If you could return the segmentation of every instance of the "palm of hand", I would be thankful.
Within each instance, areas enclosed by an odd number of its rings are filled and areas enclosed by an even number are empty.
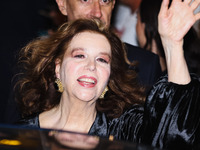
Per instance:
[[[171,5],[169,9],[168,10],[168,6],[169,0],[164,0],[163,4],[162,4],[158,19],[159,23],[158,29],[161,36],[164,36],[170,39],[178,42],[182,40],[184,36],[199,17],[199,14],[195,15],[194,12],[195,8],[198,6],[198,2],[194,2],[190,5],[189,6],[189,1],[185,0],[183,3],[182,0],[173,0]]]

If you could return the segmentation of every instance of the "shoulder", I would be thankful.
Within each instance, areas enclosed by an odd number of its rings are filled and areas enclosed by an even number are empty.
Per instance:
[[[39,122],[39,114],[36,114],[32,115],[28,117],[22,119],[17,122],[16,121],[16,125],[18,125],[24,127],[30,127],[39,128],[40,127]]]
[[[153,59],[158,60],[156,59],[160,60],[159,59],[158,55],[155,54],[142,48],[128,44],[129,43],[124,43],[128,58],[130,61],[134,60],[141,61],[139,60],[144,60],[149,61]]]
[[[134,46],[126,43],[124,43],[127,54],[127,59],[128,57],[129,61],[134,62],[132,61],[138,62],[138,65],[134,68],[133,68],[139,75],[139,79],[142,84],[148,87],[148,86],[151,87],[157,80],[161,75],[162,73],[159,59],[158,55],[155,54],[151,52],[146,50],[139,47]]]
[[[138,141],[139,138],[141,134],[141,128],[143,120],[143,113],[144,111],[143,106],[135,105],[132,106],[132,107],[128,109],[118,118],[109,119],[105,113],[98,112],[95,120],[89,132],[90,135],[94,135],[102,137],[107,137],[112,136],[115,138],[113,139],[122,140],[134,141],[134,142]]]
[[[124,112],[119,118],[115,118],[109,121],[113,123],[117,123],[121,122],[126,123],[123,121],[132,120],[133,122],[137,121],[138,118],[138,121],[142,121],[143,114],[144,110],[143,106],[135,104],[136,105],[134,105],[128,109],[124,111]]]
[[[142,132],[143,116],[144,110],[143,106],[137,105],[133,105],[133,106],[125,111],[119,118],[115,118],[109,121],[108,126],[109,135],[113,135],[115,139],[122,140],[126,140],[136,142],[138,142]]]

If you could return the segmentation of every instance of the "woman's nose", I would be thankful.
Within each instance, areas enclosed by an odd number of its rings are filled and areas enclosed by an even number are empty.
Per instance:
[[[86,65],[86,69],[90,70],[91,71],[95,71],[96,69],[96,62],[93,60],[88,60],[87,64]]]

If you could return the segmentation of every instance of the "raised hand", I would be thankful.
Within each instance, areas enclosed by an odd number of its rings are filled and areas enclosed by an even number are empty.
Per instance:
[[[184,58],[183,43],[183,39],[186,34],[194,23],[199,19],[200,19],[200,13],[194,14],[194,10],[199,6],[199,2],[200,0],[196,0],[193,2],[190,0],[173,0],[169,8],[169,0],[163,0],[160,11],[158,17],[158,30],[160,34],[165,53],[167,66],[168,74],[168,81],[180,84],[185,84],[189,83],[191,79],[188,70],[187,65]]]
[[[182,40],[185,35],[189,30],[194,23],[199,19],[200,19],[200,13],[194,14],[194,11],[198,6],[200,2],[200,0],[196,0],[193,2],[190,1],[192,0],[184,0],[182,3],[182,0],[172,0],[171,6],[168,9],[169,1],[170,0],[163,0],[158,18],[159,24],[158,28],[161,36],[167,37],[173,40],[178,41]]]

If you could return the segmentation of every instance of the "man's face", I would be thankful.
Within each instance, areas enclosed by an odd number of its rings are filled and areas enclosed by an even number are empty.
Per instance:
[[[68,16],[68,21],[71,21],[82,18],[92,19],[93,18],[97,18],[99,19],[107,25],[105,26],[109,26],[110,24],[111,16],[113,8],[114,8],[115,0],[56,0],[57,4],[58,4],[59,8],[63,14]]]

